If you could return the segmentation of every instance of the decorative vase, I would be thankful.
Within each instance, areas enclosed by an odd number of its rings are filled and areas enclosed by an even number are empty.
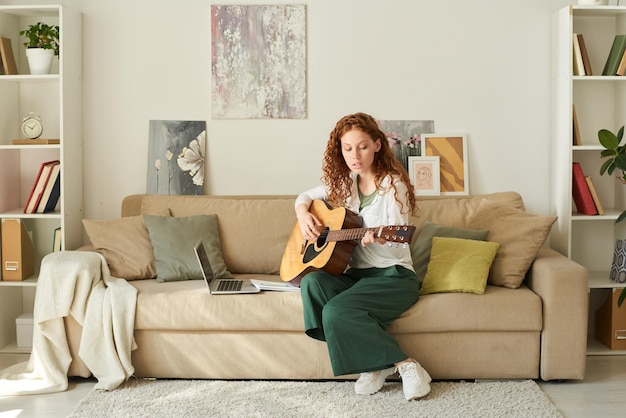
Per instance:
[[[626,282],[626,240],[622,240],[618,239],[616,242],[612,263],[610,271],[610,279],[615,282],[622,283]]]
[[[31,74],[49,74],[52,62],[54,55],[54,50],[50,49],[36,48],[26,48],[26,54],[28,61]]]

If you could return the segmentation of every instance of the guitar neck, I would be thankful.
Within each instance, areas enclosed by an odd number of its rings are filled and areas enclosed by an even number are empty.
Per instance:
[[[350,229],[330,230],[327,235],[326,242],[334,242],[356,240],[362,239],[366,232],[370,231],[374,232],[374,235],[378,237],[383,228],[382,225],[381,227],[371,228],[354,228]]]

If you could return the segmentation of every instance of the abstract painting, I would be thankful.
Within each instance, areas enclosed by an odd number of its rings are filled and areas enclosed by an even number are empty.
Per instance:
[[[204,167],[206,144],[206,121],[189,121],[149,120],[149,138],[147,184],[147,194],[182,195],[203,195],[204,175]]]
[[[306,5],[211,5],[212,66],[212,115],[214,119],[268,119],[272,118],[301,119],[306,118]]]
[[[466,135],[458,135],[424,134],[422,137],[422,156],[440,156],[440,189],[442,195],[469,195],[469,188]]]
[[[408,171],[408,156],[420,156],[421,146],[421,134],[434,132],[434,121],[430,120],[378,120],[379,127],[385,134],[389,143],[397,158]]]

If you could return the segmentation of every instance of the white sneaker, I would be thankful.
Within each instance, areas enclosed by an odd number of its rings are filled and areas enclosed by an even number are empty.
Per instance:
[[[382,387],[387,377],[396,372],[395,367],[390,367],[392,368],[380,370],[372,372],[362,373],[358,379],[355,384],[355,390],[356,394],[363,395],[368,395],[373,394],[379,391]]]
[[[403,385],[403,390],[405,398],[408,401],[420,398],[428,394],[431,390],[429,382],[431,382],[431,378],[427,371],[421,367],[419,363],[410,361],[412,362],[404,362],[400,364],[397,369],[402,379]]]

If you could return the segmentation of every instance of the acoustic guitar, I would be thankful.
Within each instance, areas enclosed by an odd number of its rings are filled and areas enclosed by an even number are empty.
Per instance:
[[[304,239],[297,222],[292,231],[284,252],[280,269],[280,276],[283,281],[290,281],[294,284],[299,284],[302,277],[312,271],[324,270],[334,275],[339,275],[345,270],[353,250],[360,239],[369,231],[373,231],[376,238],[382,238],[391,243],[410,244],[416,226],[403,225],[391,226],[383,226],[372,228],[362,228],[361,218],[353,212],[343,207],[330,209],[323,200],[314,200],[309,210],[319,219],[324,226],[317,240],[309,241]]]

